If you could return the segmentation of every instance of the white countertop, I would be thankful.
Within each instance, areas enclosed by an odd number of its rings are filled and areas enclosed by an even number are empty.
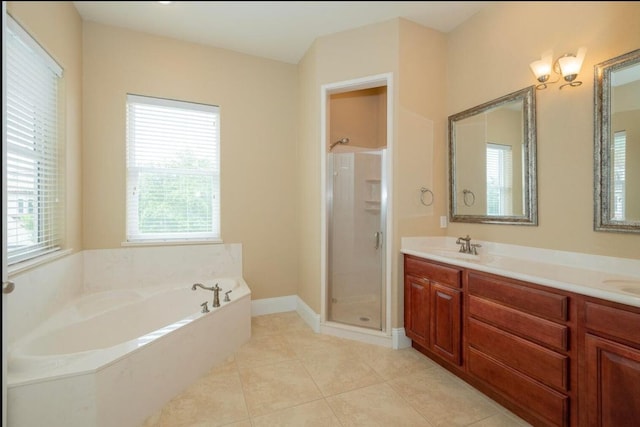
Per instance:
[[[478,255],[463,254],[458,252],[459,246],[455,244],[456,237],[402,237],[401,242],[401,252],[406,254],[512,278],[633,306],[640,307],[640,260],[601,256],[481,241],[470,241],[482,245],[478,249]]]

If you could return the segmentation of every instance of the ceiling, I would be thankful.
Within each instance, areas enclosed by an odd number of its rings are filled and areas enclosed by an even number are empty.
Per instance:
[[[401,17],[445,33],[452,30],[491,2],[439,1],[223,1],[174,1],[167,5],[154,1],[75,1],[74,5],[84,20],[92,21],[186,41],[204,44],[288,63],[297,64],[317,37]]]

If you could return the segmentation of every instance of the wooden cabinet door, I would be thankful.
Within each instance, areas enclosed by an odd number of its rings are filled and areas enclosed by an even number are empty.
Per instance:
[[[461,291],[432,282],[431,287],[430,344],[430,349],[435,353],[459,366],[461,365]]]
[[[587,334],[585,344],[587,379],[587,396],[588,426],[617,427],[637,425],[640,421],[640,350],[589,334]]]
[[[416,343],[425,348],[429,347],[429,281],[409,275],[405,276],[405,334]]]

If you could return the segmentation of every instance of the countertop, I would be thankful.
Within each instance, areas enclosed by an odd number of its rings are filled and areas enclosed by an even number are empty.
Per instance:
[[[632,306],[640,307],[640,260],[586,254],[472,240],[471,243],[480,244],[477,255],[458,253],[459,245],[455,245],[456,237],[402,237],[401,242],[401,253],[442,262],[470,269],[499,275]]]

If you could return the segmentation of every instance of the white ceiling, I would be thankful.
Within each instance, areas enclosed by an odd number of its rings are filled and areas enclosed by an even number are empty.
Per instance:
[[[192,42],[204,44],[289,63],[297,64],[311,44],[317,37],[401,17],[443,32],[449,32],[491,2],[423,1],[196,1],[177,1],[165,6],[155,1],[75,1],[74,5],[83,19]]]

